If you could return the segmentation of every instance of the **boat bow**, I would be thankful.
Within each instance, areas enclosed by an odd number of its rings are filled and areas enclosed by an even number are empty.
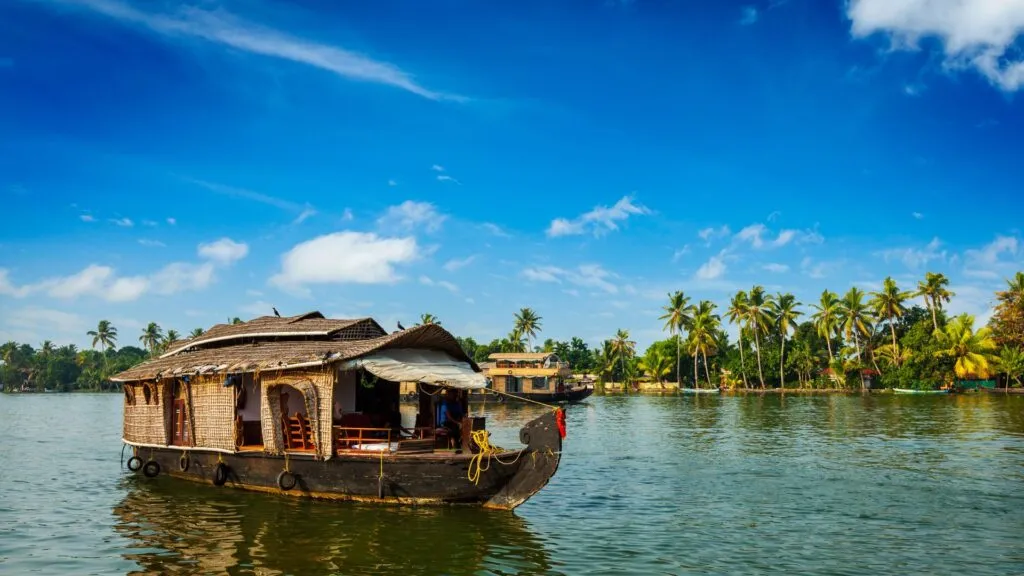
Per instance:
[[[520,505],[544,487],[555,473],[560,462],[562,439],[558,424],[558,411],[551,411],[529,422],[520,429],[520,441],[527,446],[519,455],[517,472],[505,486],[485,503],[483,507],[510,510]]]

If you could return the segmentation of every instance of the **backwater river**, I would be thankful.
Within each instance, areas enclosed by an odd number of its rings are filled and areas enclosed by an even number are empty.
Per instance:
[[[348,574],[581,574],[589,576],[618,574],[1024,574],[1024,398],[988,395],[936,396],[847,396],[595,397],[567,409],[568,432],[561,466],[549,486],[513,513],[462,507],[395,507],[317,502],[219,488],[168,478],[138,479],[121,468],[121,395],[78,394],[0,395],[0,574]],[[515,446],[518,426],[544,410],[534,405],[472,405],[473,415],[484,414],[497,444]]]

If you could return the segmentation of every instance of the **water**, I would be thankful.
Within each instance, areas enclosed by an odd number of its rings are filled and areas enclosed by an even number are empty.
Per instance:
[[[944,397],[883,396],[761,397],[597,397],[568,410],[569,429],[561,468],[547,488],[512,514],[472,508],[398,508],[312,502],[222,489],[162,477],[151,481],[120,471],[120,395],[0,395],[0,574],[588,574],[972,574],[1024,574],[1024,398],[983,395]],[[482,407],[499,443],[514,445],[517,424],[539,413],[531,406]]]

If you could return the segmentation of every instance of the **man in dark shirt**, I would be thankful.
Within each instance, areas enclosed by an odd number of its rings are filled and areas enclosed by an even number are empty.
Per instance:
[[[458,399],[457,391],[449,389],[442,400],[440,406],[439,420],[438,425],[449,430],[450,435],[458,442],[461,437],[461,423],[464,415],[461,404]]]

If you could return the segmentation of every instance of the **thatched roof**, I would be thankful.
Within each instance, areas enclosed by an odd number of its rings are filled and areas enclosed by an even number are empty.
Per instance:
[[[391,348],[411,348],[443,351],[457,359],[467,361],[477,372],[480,368],[465,353],[454,337],[439,325],[429,324],[372,338],[362,339],[330,339],[329,335],[313,341],[300,334],[298,339],[289,340],[276,337],[259,339],[217,347],[198,347],[201,337],[187,350],[175,352],[142,363],[111,378],[114,381],[124,382],[189,375],[219,373],[223,374],[279,370],[316,366],[348,360],[379,350]],[[361,321],[337,321],[325,320],[321,317],[318,322],[348,322],[351,327]]]
[[[488,356],[488,360],[509,360],[513,361],[517,360],[528,361],[542,361],[553,355],[553,352],[542,352],[540,353],[493,353]]]
[[[198,337],[189,340],[178,342],[161,357],[168,357],[196,347],[222,346],[247,340],[261,340],[273,338],[294,339],[321,339],[325,337],[341,336],[333,339],[351,340],[382,336],[388,333],[371,318],[351,319],[327,319],[318,311],[291,317],[264,316],[238,324],[217,324]],[[339,334],[343,332],[352,334]]]

